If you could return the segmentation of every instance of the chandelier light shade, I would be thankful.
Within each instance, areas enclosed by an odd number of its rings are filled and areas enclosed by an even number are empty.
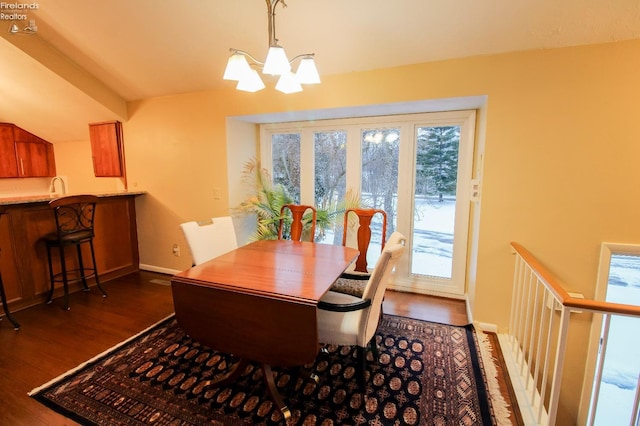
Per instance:
[[[239,80],[236,89],[249,92],[255,92],[261,90],[265,88],[265,86],[259,75],[257,71],[252,69],[248,69],[248,74]]]
[[[288,73],[281,75],[275,87],[277,91],[278,90],[286,94],[299,92],[303,90],[303,89],[295,74],[289,71]]]
[[[296,73],[296,76],[300,84],[319,84],[321,81],[313,59],[312,57],[306,57],[301,60]]]
[[[229,58],[226,69],[224,74],[223,79],[228,80],[232,80],[239,81],[249,73],[252,71],[248,62],[245,56],[239,53],[235,53]]]
[[[313,53],[299,54],[289,61],[283,47],[279,45],[275,33],[275,8],[280,2],[285,8],[286,5],[283,0],[265,0],[267,5],[268,13],[269,50],[264,63],[258,60],[250,54],[242,50],[232,48],[223,77],[226,80],[233,80],[238,82],[236,88],[238,90],[253,92],[262,90],[265,86],[256,68],[261,70],[264,75],[280,76],[275,88],[285,94],[303,91],[301,84],[317,84],[321,82],[315,63]],[[293,62],[300,60],[296,74],[291,71]]]
[[[291,66],[283,48],[278,46],[271,46],[269,49],[266,60],[264,64],[263,71],[264,74],[277,75],[283,75],[291,71]]]

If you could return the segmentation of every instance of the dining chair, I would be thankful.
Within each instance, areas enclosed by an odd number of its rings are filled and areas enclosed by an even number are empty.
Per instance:
[[[391,273],[398,260],[404,254],[406,238],[397,231],[391,235],[380,256],[365,287],[362,297],[358,297],[333,291],[329,291],[319,300],[317,317],[318,325],[318,338],[321,343],[330,344],[355,346],[357,354],[357,379],[360,386],[364,386],[366,368],[365,361],[366,350],[370,346],[376,360],[379,357],[374,336],[378,326],[382,310],[382,303]]]
[[[107,294],[100,284],[93,242],[95,234],[94,225],[95,212],[98,197],[91,195],[76,195],[57,198],[49,202],[49,206],[53,209],[56,228],[54,232],[48,234],[43,237],[46,246],[50,279],[50,291],[46,303],[52,303],[55,282],[62,282],[64,291],[64,308],[69,311],[68,298],[68,285],[73,282],[82,282],[83,291],[89,291],[87,279],[94,278],[97,286],[102,293],[103,297],[107,297]],[[78,267],[69,270],[65,253],[65,247],[76,246]],[[52,258],[52,252],[54,248],[58,249],[61,273],[54,274]],[[93,267],[87,268],[83,258],[82,245],[88,245]]]
[[[387,216],[384,210],[369,208],[353,208],[345,210],[344,217],[342,245],[359,249],[360,253],[356,261],[350,265],[336,282],[331,286],[330,290],[353,295],[357,297],[361,297],[368,279],[372,271],[368,268],[367,257],[372,234],[371,227],[371,222],[376,215],[380,216],[382,223],[382,227],[380,243],[380,252],[384,247],[386,242],[387,222]]]
[[[190,250],[192,257],[192,265],[195,266],[228,252],[238,247],[238,243],[232,218],[228,216],[209,219],[201,222],[193,221],[182,223],[180,227],[184,235]]]
[[[278,231],[278,239],[290,239],[294,241],[302,241],[306,224],[310,223],[309,237],[311,242],[314,242],[315,238],[315,230],[317,218],[317,211],[313,206],[309,205],[286,204],[281,207]],[[285,216],[288,209],[291,216],[289,235],[284,235]],[[305,218],[304,215],[309,209],[311,212],[311,219]]]
[[[379,215],[382,221],[382,226],[380,252],[384,248],[386,240],[387,220],[387,215],[384,210],[371,208],[352,208],[345,211],[344,215],[343,234],[342,245],[359,249],[360,254],[355,263],[346,270],[345,274],[369,276],[371,272],[368,268],[367,259],[367,254],[371,239],[372,232],[371,225],[374,216]],[[354,220],[354,214],[357,221]]]

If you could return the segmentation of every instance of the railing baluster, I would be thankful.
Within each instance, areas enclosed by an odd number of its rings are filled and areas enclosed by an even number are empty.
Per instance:
[[[551,296],[548,291],[543,289],[542,300],[540,307],[540,325],[537,338],[538,344],[538,350],[536,351],[535,362],[535,367],[533,377],[533,382],[538,386],[540,375],[540,373],[544,366],[541,360],[543,355],[546,351],[543,343],[544,325],[547,320],[547,313],[552,311],[547,308],[548,301]],[[536,405],[535,394],[532,399],[532,406]],[[538,396],[540,391],[536,389]]]
[[[524,386],[528,387],[529,383],[530,372],[529,369],[531,368],[529,362],[527,362],[530,358],[530,352],[527,352],[528,343],[530,336],[531,308],[531,304],[530,302],[533,285],[534,277],[530,270],[527,279],[527,286],[526,290],[524,311],[525,321],[521,343],[522,343],[522,350],[524,363],[522,364],[526,367],[527,375],[527,379]]]
[[[516,302],[518,298],[519,286],[519,276],[523,266],[523,262],[521,256],[515,253],[515,262],[513,282],[513,286],[511,306],[516,308]],[[517,309],[511,309],[510,313],[509,324],[509,340],[511,344],[511,349],[513,352],[513,345],[515,341],[514,336]]]
[[[564,364],[564,358],[566,351],[566,347],[570,315],[570,308],[562,305],[560,320],[560,327],[558,333],[558,340],[555,355],[554,370],[551,385],[551,392],[548,413],[548,423],[554,425],[557,414],[559,399],[561,381]]]
[[[539,297],[539,286],[540,282],[536,277],[535,283],[534,294],[534,301],[531,307],[531,315],[532,319],[530,339],[528,354],[529,363],[530,365],[530,369],[534,368],[533,365],[537,365],[537,362],[533,363],[530,362],[533,358],[537,360],[537,356],[534,355],[534,352],[537,347],[539,347],[539,340],[536,336],[536,320],[538,317],[537,309]],[[533,386],[535,387],[537,382],[535,376],[532,376],[533,371],[529,371],[529,376],[531,376],[533,380]]]
[[[524,351],[522,347],[522,340],[524,324],[524,312],[526,288],[527,277],[526,270],[523,273],[523,277],[522,281],[520,285],[520,297],[519,306],[518,321],[516,333],[516,339],[518,343],[519,354],[518,355],[519,367],[522,373],[524,362]]]

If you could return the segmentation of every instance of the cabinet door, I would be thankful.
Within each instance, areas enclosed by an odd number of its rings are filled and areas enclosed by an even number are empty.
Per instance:
[[[20,177],[46,177],[55,175],[55,165],[50,166],[50,158],[53,157],[53,149],[51,145],[47,143],[35,142],[16,142],[16,150],[18,157],[18,165]]]
[[[94,172],[95,177],[123,177],[124,161],[122,139],[122,128],[120,122],[113,122],[89,124]]]
[[[9,125],[0,124],[0,177],[18,177],[18,170],[14,143],[13,130],[13,126]]]

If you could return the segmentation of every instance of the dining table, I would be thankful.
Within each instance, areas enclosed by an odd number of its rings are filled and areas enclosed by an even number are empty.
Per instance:
[[[286,240],[260,240],[245,245],[174,275],[171,280],[176,320],[181,328],[192,338],[213,349],[230,354],[239,359],[226,373],[210,383],[211,386],[222,386],[237,379],[250,361],[260,364],[266,386],[273,401],[286,419],[292,416],[276,387],[271,366],[300,366],[314,361],[320,348],[317,326],[317,304],[335,281],[359,255],[358,250],[345,246]]]

